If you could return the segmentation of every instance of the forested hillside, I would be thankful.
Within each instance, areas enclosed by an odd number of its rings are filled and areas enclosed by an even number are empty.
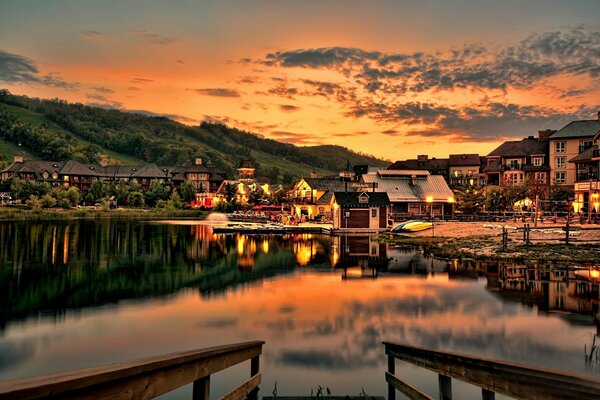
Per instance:
[[[199,126],[187,126],[164,117],[152,117],[139,114],[69,103],[58,99],[46,100],[14,95],[0,89],[0,150],[7,161],[14,152],[20,151],[31,157],[59,161],[73,159],[84,162],[106,162],[128,164],[151,162],[160,165],[180,165],[190,163],[197,157],[221,167],[232,176],[238,163],[243,159],[253,160],[257,166],[257,176],[277,181],[288,181],[315,170],[322,175],[336,173],[343,168],[348,160],[353,164],[386,165],[385,161],[353,152],[343,147],[330,145],[306,147],[299,147],[269,139],[224,125],[204,122]]]

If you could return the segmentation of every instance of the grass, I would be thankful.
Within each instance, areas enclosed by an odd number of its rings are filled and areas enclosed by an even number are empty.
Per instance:
[[[0,208],[0,221],[25,221],[59,220],[82,219],[126,219],[145,220],[168,219],[193,219],[202,220],[206,218],[207,212],[200,210],[175,210],[153,209],[132,209],[127,208],[109,211],[90,209],[50,210],[35,211],[16,208]]]

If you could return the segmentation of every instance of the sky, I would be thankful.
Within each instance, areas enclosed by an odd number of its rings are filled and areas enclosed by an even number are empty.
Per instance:
[[[216,121],[268,137],[298,145],[335,144],[390,160],[413,158],[418,154],[442,157],[457,153],[488,153],[503,141],[535,135],[538,130],[559,129],[574,119],[593,119],[600,107],[600,11],[597,0],[560,0],[328,1],[224,0],[218,1],[0,0],[0,88],[32,97],[60,98],[68,101],[168,117],[192,126],[204,121]]]

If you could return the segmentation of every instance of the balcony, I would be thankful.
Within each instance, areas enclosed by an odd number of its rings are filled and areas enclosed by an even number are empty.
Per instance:
[[[513,164],[511,165],[501,165],[499,168],[500,171],[516,171],[524,169],[522,164]]]

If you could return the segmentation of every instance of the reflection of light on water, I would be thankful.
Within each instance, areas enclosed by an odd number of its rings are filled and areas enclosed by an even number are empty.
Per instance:
[[[237,242],[237,251],[239,255],[243,255],[244,251],[244,247],[246,239],[245,236],[241,235],[238,235]]]
[[[64,237],[63,250],[63,264],[67,264],[68,259],[69,241],[69,231],[70,226],[68,224],[65,229]]]
[[[315,241],[308,242],[304,241],[299,241],[294,244],[296,257],[298,264],[302,266],[306,266],[312,259],[316,254],[317,250]]]
[[[262,243],[262,249],[263,253],[268,254],[269,252],[269,243],[267,239],[264,239]]]
[[[331,258],[331,263],[332,267],[336,267],[334,266],[338,263],[340,256],[338,246],[335,244],[332,245]]]
[[[362,277],[362,269],[359,267],[352,267],[346,269],[346,276],[352,278],[358,278]]]

